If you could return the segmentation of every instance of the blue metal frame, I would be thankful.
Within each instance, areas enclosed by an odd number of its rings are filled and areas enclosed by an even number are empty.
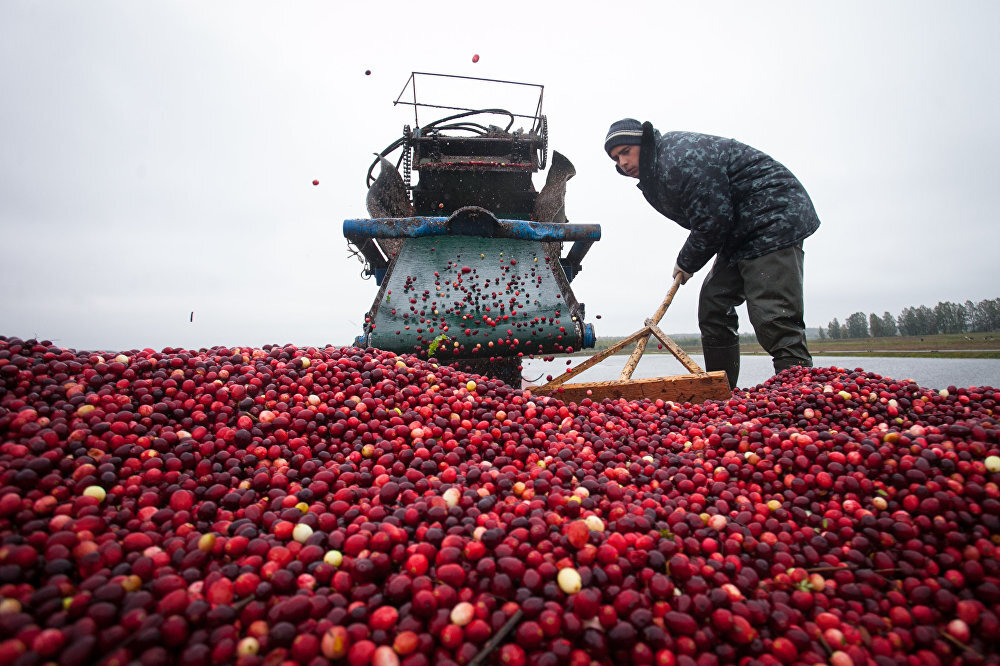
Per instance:
[[[462,235],[483,235],[473,230],[466,231],[450,223],[451,217],[414,217],[407,218],[349,219],[344,221],[343,232],[346,237],[387,238],[420,237],[457,234]],[[598,241],[601,237],[601,228],[599,224],[577,224],[547,223],[501,219],[496,222],[489,236],[539,241],[561,242],[566,241]]]

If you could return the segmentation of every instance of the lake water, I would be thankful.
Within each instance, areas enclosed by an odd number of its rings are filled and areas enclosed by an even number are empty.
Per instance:
[[[892,357],[880,357],[814,356],[814,367],[836,366],[850,370],[857,368],[897,380],[911,379],[924,388],[939,389],[950,386],[963,387],[1000,387],[1000,359],[951,359]],[[645,353],[633,374],[634,378],[667,376],[688,373],[670,353]],[[539,359],[524,359],[522,376],[533,383],[545,383],[547,375],[557,376],[583,361],[586,357],[558,358],[548,363]],[[754,387],[773,376],[772,359],[764,355],[742,355],[738,387]],[[580,382],[613,380],[618,378],[627,356],[612,356],[570,380],[571,383]],[[703,356],[691,354],[691,358],[704,368]]]

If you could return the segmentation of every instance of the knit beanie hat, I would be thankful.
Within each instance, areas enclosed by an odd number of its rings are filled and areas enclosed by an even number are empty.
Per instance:
[[[604,146],[607,153],[610,155],[613,148],[622,145],[640,145],[643,130],[640,122],[631,118],[628,118],[617,121],[611,125],[605,140]]]

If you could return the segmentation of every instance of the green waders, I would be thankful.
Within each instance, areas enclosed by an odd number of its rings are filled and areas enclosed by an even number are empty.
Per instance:
[[[740,364],[739,345],[739,323],[735,308],[746,301],[750,320],[759,343],[772,356],[775,373],[796,365],[812,367],[812,358],[807,348],[804,319],[803,278],[803,251],[800,243],[754,259],[739,261],[735,266],[720,262],[718,257],[704,280],[699,299],[699,321],[707,371],[726,370],[731,387],[736,388]]]

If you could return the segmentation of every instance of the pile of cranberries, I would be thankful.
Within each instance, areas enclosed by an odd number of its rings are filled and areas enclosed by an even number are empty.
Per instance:
[[[0,337],[0,664],[45,664],[580,664],[982,664],[1000,661],[1000,428],[995,417],[1000,391],[988,388],[932,390],[858,370],[796,367],[725,401],[690,404],[615,401],[567,403],[429,361],[371,349],[274,347],[96,353],[61,349],[47,342]]]

